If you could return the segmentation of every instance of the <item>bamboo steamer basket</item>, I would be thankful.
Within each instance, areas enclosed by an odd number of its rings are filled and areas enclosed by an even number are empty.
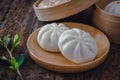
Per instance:
[[[107,33],[105,34],[109,37],[110,41],[115,43],[120,44],[120,36],[119,38],[120,32],[120,16],[116,16],[104,11],[103,9],[106,5],[112,1],[115,1],[113,0],[103,0],[101,1],[102,0],[98,1],[95,5],[95,7],[93,13],[93,25],[100,29],[101,30],[105,33]]]
[[[88,8],[98,1],[99,0],[71,0],[71,1],[64,4],[59,5],[54,7],[46,8],[42,8],[41,10],[38,6],[38,4],[43,0],[38,0],[33,4],[33,8],[38,19],[38,20],[43,21],[52,21],[61,19],[66,18],[73,15],[78,13]]]

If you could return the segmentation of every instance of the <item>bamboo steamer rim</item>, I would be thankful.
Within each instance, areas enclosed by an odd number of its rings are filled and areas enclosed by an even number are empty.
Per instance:
[[[34,3],[33,7],[37,9],[43,10],[43,11],[47,9],[51,10],[55,8],[57,8],[61,6],[65,6],[63,5],[69,4],[73,2],[73,0],[69,1],[69,2],[58,5],[52,7],[44,8],[39,8],[38,5],[42,0],[38,0]]]
[[[33,5],[34,11],[35,11],[37,16],[40,21],[52,21],[61,19],[69,17],[78,13],[88,8],[92,5],[98,1],[99,0],[86,0],[88,1],[82,0],[72,0],[69,2],[62,4],[52,7],[46,8],[39,8],[38,5],[42,0],[37,0]],[[84,4],[85,2],[85,6]]]
[[[105,18],[114,22],[119,23],[120,23],[120,16],[118,16],[111,14],[110,13],[105,11],[101,8],[102,6],[101,7],[98,1],[95,5],[95,11],[101,15],[101,16],[105,16]],[[110,0],[113,1],[115,0]]]

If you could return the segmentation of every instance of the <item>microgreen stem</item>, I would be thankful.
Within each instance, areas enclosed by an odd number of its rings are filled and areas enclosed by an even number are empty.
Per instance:
[[[23,78],[18,68],[17,71],[18,76],[19,74],[20,80],[23,80]]]
[[[12,47],[10,51],[12,53],[14,49],[14,47]]]
[[[14,57],[12,56],[12,52],[9,50],[7,46],[5,46],[5,47],[9,54],[10,58]],[[16,71],[20,78],[20,80],[23,80],[23,78],[18,68]],[[13,51],[13,50],[12,49],[12,51]]]
[[[9,54],[10,58],[12,58],[13,57],[11,52],[10,51],[6,45],[5,47]]]

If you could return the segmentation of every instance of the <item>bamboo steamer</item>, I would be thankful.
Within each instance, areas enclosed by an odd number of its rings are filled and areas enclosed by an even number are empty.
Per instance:
[[[36,15],[38,19],[38,20],[43,21],[52,21],[61,19],[66,18],[73,15],[78,13],[88,8],[92,5],[98,1],[99,0],[71,0],[70,2],[63,4],[53,7],[49,8],[44,8],[40,9],[38,6],[38,4],[43,0],[37,0],[33,5],[34,10]]]
[[[120,44],[120,36],[119,38],[120,32],[120,16],[115,16],[109,13],[104,11],[103,9],[106,5],[112,1],[115,1],[113,0],[101,0],[103,1],[98,1],[95,5],[95,7],[93,13],[93,25],[97,27],[105,33],[107,33],[105,34],[109,37],[110,41],[115,43]]]

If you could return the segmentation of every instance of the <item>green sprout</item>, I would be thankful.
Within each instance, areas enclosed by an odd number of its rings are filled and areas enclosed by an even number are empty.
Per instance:
[[[9,34],[5,36],[4,36],[2,40],[0,37],[0,45],[2,45],[7,51],[10,57],[11,58],[8,58],[4,56],[1,57],[0,60],[9,62],[10,64],[11,65],[7,67],[16,73],[18,74],[16,75],[18,75],[20,80],[23,80],[23,78],[19,70],[21,65],[22,65],[25,59],[26,55],[24,54],[20,54],[16,57],[12,57],[14,56],[12,55],[15,48],[16,48],[20,41],[21,37],[21,35],[16,34],[15,36],[14,34],[13,42],[10,50],[8,47],[8,46],[10,43],[11,39]]]

